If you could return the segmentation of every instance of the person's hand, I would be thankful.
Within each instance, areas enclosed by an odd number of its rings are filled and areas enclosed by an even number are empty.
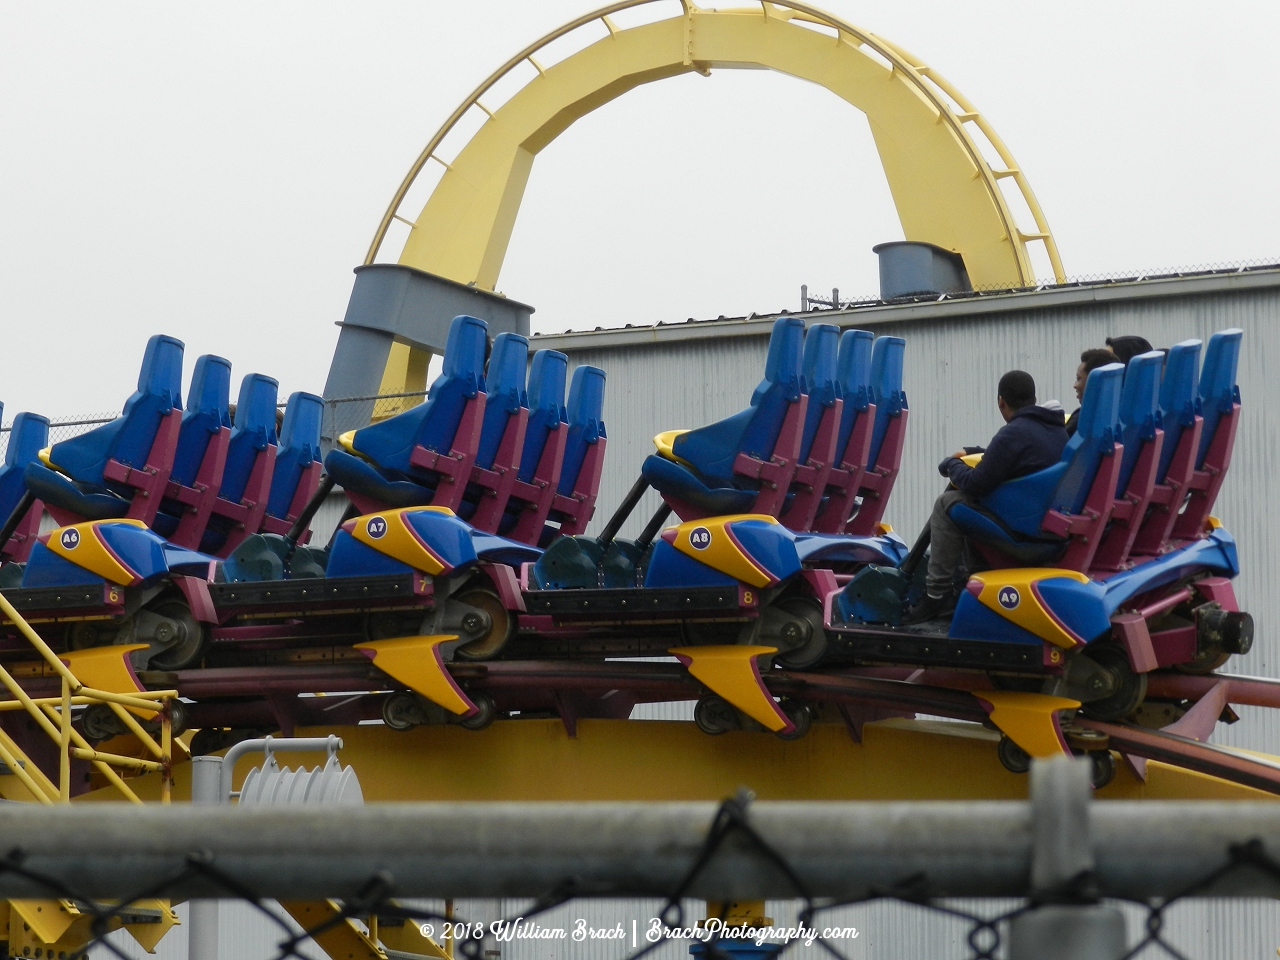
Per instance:
[[[961,449],[951,455],[952,458],[960,459],[969,454],[965,449]]]

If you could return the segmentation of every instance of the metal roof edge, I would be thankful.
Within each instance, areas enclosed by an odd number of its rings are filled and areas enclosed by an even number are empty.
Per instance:
[[[1280,287],[1280,268],[1217,274],[1171,277],[997,293],[953,299],[868,306],[785,314],[809,321],[834,323],[841,326],[874,326],[882,324],[1030,310],[1045,310],[1099,302],[1150,299],[1174,296],[1198,296],[1221,292],[1235,292]],[[766,335],[781,313],[762,316],[568,332],[560,334],[535,334],[530,340],[536,347],[570,351],[613,348],[725,337]]]

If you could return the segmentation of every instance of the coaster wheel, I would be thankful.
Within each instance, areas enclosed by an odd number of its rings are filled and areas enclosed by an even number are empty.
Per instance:
[[[1091,783],[1095,790],[1103,788],[1113,780],[1116,773],[1116,763],[1113,754],[1108,750],[1090,751],[1087,755],[1090,762],[1090,777]]]
[[[477,709],[476,713],[458,720],[459,725],[468,730],[482,730],[492,724],[497,717],[498,711],[495,701],[486,693],[475,693],[470,695],[470,699]]]
[[[822,606],[815,598],[806,596],[791,596],[778,601],[776,608],[793,617],[796,636],[796,646],[786,650],[780,650],[773,658],[774,662],[785,669],[801,670],[813,667],[821,661],[828,649],[828,639],[824,628]],[[807,639],[803,637],[805,623],[809,627]]]
[[[1113,678],[1113,692],[1106,697],[1083,704],[1082,712],[1095,719],[1111,722],[1121,720],[1137,709],[1145,698],[1148,684],[1147,674],[1136,674],[1129,662],[1128,655],[1121,646],[1110,643],[1101,643],[1087,648],[1083,655],[1089,657],[1111,674]]]
[[[398,691],[386,697],[382,702],[381,713],[384,722],[390,729],[401,732],[408,731],[422,724],[426,718],[415,694],[405,691]]]
[[[157,629],[155,640],[165,646],[149,656],[149,668],[154,670],[175,671],[197,664],[202,658],[211,635],[209,625],[195,619],[186,601],[175,596],[161,601],[148,608],[151,612],[172,622],[172,626],[166,625]]]
[[[694,720],[701,731],[710,735],[718,735],[741,728],[736,709],[723,698],[713,695],[702,697],[697,703],[694,712]]]
[[[793,725],[792,731],[775,733],[780,739],[788,741],[799,740],[809,733],[812,725],[812,712],[807,704],[798,700],[784,699],[778,705]]]
[[[1002,735],[997,748],[997,756],[1003,766],[1012,773],[1019,774],[1025,774],[1030,770],[1031,758],[1029,754],[1006,735]]]
[[[474,608],[486,614],[490,620],[490,629],[485,635],[458,647],[454,654],[455,659],[475,661],[487,660],[496,657],[515,634],[517,627],[517,617],[506,608],[496,593],[486,586],[475,585],[463,588],[453,599],[457,602]]]

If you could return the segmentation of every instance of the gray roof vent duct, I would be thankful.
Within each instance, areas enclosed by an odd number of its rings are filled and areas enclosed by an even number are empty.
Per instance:
[[[872,250],[879,256],[880,298],[887,301],[900,298],[972,291],[972,287],[961,255],[929,243],[913,241],[897,241],[876,245]]]

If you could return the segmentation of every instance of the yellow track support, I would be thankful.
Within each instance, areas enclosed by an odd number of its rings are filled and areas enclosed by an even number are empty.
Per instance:
[[[707,10],[683,0],[677,16],[622,30],[609,19],[610,14],[662,0],[622,0],[571,21],[514,55],[464,100],[427,144],[398,189],[373,238],[365,263],[375,260],[391,223],[399,219],[411,228],[398,262],[486,289],[495,288],[535,156],[576,120],[641,85],[694,71],[708,76],[715,70],[767,68],[819,84],[867,115],[906,239],[930,242],[963,254],[971,280],[978,287],[1024,286],[1036,282],[1027,243],[1042,242],[1057,280],[1065,276],[1051,230],[1024,174],[989,122],[936,70],[887,40],[803,2],[774,2],[741,9]],[[423,361],[401,345],[392,351],[380,393],[416,390]],[[411,186],[430,159],[444,166],[444,175],[421,211],[407,216],[400,208]],[[601,38],[549,67],[534,58],[546,45],[580,29],[597,29]],[[495,110],[482,102],[493,86],[523,64],[535,67],[527,84]],[[439,154],[445,138],[473,108],[485,115],[477,132],[452,159]],[[1021,228],[999,184],[1010,179],[1034,221]],[[983,138],[993,147],[999,165],[993,167],[978,144]]]
[[[816,721],[805,738],[787,742],[768,732],[732,731],[715,737],[701,733],[692,722],[579,719],[576,737],[569,737],[559,719],[499,721],[479,732],[453,725],[425,726],[401,733],[379,725],[299,729],[295,736],[343,736],[343,759],[357,770],[367,802],[416,801],[541,801],[548,800],[719,801],[745,785],[767,800],[1025,799],[1028,777],[1007,772],[995,755],[1000,734],[977,723],[898,719],[869,722],[862,727],[862,743],[854,742],[842,722]],[[1274,795],[1150,760],[1145,784],[1121,764],[1113,781],[1097,793],[1103,799],[1243,799],[1276,801]],[[142,798],[158,796],[158,776],[150,773],[129,782]],[[178,799],[185,799],[188,780],[182,764],[178,780]],[[95,799],[119,799],[111,789],[89,795]]]
[[[0,777],[0,795],[6,799],[49,804],[70,802],[72,758],[88,760],[124,798],[138,804],[143,801],[115,770],[117,766],[156,777],[152,785],[159,802],[170,802],[172,790],[172,730],[166,702],[176,696],[176,691],[145,691],[124,659],[139,646],[103,647],[58,656],[0,593],[0,613],[19,630],[61,682],[60,697],[31,698],[7,669],[0,665],[0,682],[12,699],[0,700],[0,711],[24,710],[58,746],[59,772],[56,784],[27,757],[12,738],[0,729],[0,758],[12,776]],[[72,902],[56,900],[9,900],[0,911],[6,919],[9,951],[14,956],[63,957],[79,953],[91,937],[92,916],[82,914]],[[72,706],[106,704],[155,758],[151,760],[108,754],[95,749],[72,725]],[[111,930],[124,926],[149,953],[178,920],[166,900],[147,900],[131,906],[153,912],[154,922],[112,922]],[[138,722],[135,715],[148,719],[160,717],[161,733],[158,743]],[[70,667],[77,663],[93,681],[92,687],[83,683]]]
[[[343,960],[386,960],[387,955],[369,935],[351,919],[344,918],[311,938],[331,957]],[[279,901],[281,905],[305,931],[334,920],[341,912],[341,907],[332,900],[318,901]]]

